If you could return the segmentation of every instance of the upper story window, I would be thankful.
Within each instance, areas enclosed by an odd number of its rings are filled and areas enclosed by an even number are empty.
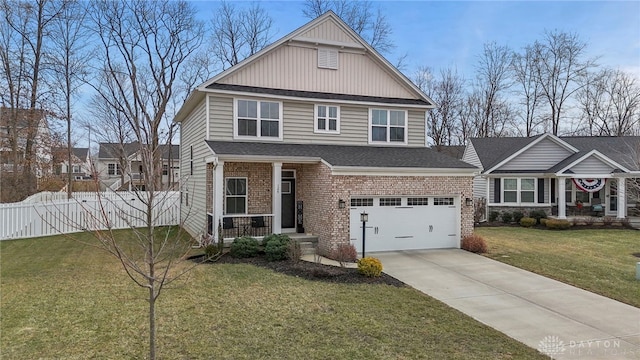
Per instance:
[[[234,134],[236,138],[249,137],[282,140],[282,128],[281,103],[277,102],[260,101],[252,100],[243,100],[237,99],[236,103],[234,127]]]
[[[369,119],[370,126],[369,135],[369,143],[388,143],[407,144],[407,126],[406,111],[400,110],[371,109]]]
[[[319,133],[332,133],[339,134],[340,130],[340,112],[339,106],[325,105],[315,105],[315,111],[314,132]]]
[[[318,49],[318,67],[321,68],[334,69],[338,69],[338,51],[333,49]]]
[[[120,164],[113,163],[109,163],[108,166],[108,175],[121,175],[121,171]]]

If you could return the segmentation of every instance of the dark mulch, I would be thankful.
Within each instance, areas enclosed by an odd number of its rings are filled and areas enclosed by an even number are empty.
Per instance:
[[[274,271],[288,275],[315,281],[321,281],[333,283],[362,284],[383,284],[398,287],[404,287],[406,284],[384,273],[379,277],[371,278],[359,274],[357,269],[353,268],[345,268],[304,261],[295,262],[287,260],[270,262],[262,254],[256,257],[248,258],[234,258],[229,253],[225,253],[224,255],[214,262],[208,262],[208,264],[249,264],[270,269]],[[204,255],[199,255],[190,258],[192,261],[199,262],[203,261]]]

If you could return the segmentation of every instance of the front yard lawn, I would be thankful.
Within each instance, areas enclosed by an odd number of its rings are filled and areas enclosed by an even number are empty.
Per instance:
[[[574,230],[556,231],[510,227],[476,228],[476,233],[487,239],[488,249],[487,257],[564,282],[640,308],[640,281],[635,279],[636,262],[640,261],[634,254],[640,255],[640,231],[620,229],[594,230]]]
[[[541,359],[545,357],[528,347],[411,288],[400,288],[386,285],[340,284],[306,280],[247,264],[205,264],[196,268],[182,281],[163,293],[158,302],[158,348],[160,359],[259,359],[263,358],[280,359],[413,359],[424,358],[447,359]],[[62,358],[141,359],[147,356],[146,290],[134,287],[116,260],[99,250],[62,237],[49,237],[40,239],[0,241],[0,359]],[[121,236],[131,236],[126,230]],[[74,235],[87,239],[87,235]]]

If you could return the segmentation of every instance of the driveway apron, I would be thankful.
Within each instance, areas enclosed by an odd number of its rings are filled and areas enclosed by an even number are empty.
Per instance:
[[[477,320],[502,332],[511,337],[556,359],[640,359],[640,309],[485,257],[457,249],[440,250],[400,251],[373,254],[383,262],[384,272],[468,315]]]

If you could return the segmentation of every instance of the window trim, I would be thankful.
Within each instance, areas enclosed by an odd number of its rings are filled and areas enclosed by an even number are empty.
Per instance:
[[[107,166],[107,175],[110,176],[121,176],[122,174],[122,168],[121,168],[119,163],[108,163]],[[112,164],[114,167],[114,171],[112,174],[110,168]]]
[[[223,212],[226,216],[227,214],[231,215],[237,215],[248,214],[248,200],[249,192],[248,185],[249,185],[248,181],[248,177],[230,176],[232,177],[224,177],[224,207]],[[227,188],[227,181],[233,179],[240,179],[245,181],[245,195],[228,195],[226,190]],[[228,203],[227,200],[228,197],[244,197],[245,199],[244,205],[245,211],[244,213],[228,213],[227,210]]]
[[[568,188],[565,182],[565,203],[568,205],[576,205],[577,198],[577,194],[582,192],[584,191],[578,189],[574,182],[572,178],[565,178],[567,179],[565,180],[570,182],[570,186]],[[586,206],[590,206],[593,198],[593,193],[586,192],[588,195],[589,201],[585,202],[581,202]],[[567,191],[571,193],[571,198],[567,198],[566,195]],[[605,196],[608,195],[605,191]]]
[[[409,122],[408,115],[408,111],[401,109],[388,108],[370,107],[368,114],[368,144],[380,144],[402,146],[408,145],[408,128]],[[387,141],[374,141],[372,138],[372,129],[374,125],[372,123],[374,110],[387,111],[387,122],[386,126],[387,130]],[[404,142],[390,141],[390,128],[392,127],[390,123],[390,112],[393,111],[404,112],[404,118],[405,122],[404,129]]]
[[[502,177],[500,183],[501,200],[500,204],[515,205],[513,204],[522,205],[533,205],[538,204],[536,201],[538,193],[538,185],[537,178],[533,177]],[[522,202],[522,191],[529,192],[533,191],[533,202]],[[505,201],[505,191],[511,192],[516,191],[516,202],[509,202]],[[504,185],[505,180],[516,180],[516,190],[506,190]],[[533,190],[522,190],[522,180],[533,180]]]
[[[233,98],[233,139],[244,140],[258,139],[266,141],[283,141],[283,102],[272,99],[262,99],[240,98]],[[238,133],[238,101],[253,101],[257,103],[256,136],[240,135]],[[262,102],[278,104],[279,109],[278,114],[279,115],[278,119],[261,119],[261,107],[260,105]],[[278,137],[266,136],[261,136],[261,124],[262,120],[269,121],[278,121]]]
[[[314,104],[314,133],[327,134],[336,134],[336,135],[340,134],[340,106],[332,104]],[[326,125],[324,130],[318,129],[318,106],[323,106],[327,108]],[[336,130],[329,130],[329,120],[328,111],[329,107],[336,107]]]

